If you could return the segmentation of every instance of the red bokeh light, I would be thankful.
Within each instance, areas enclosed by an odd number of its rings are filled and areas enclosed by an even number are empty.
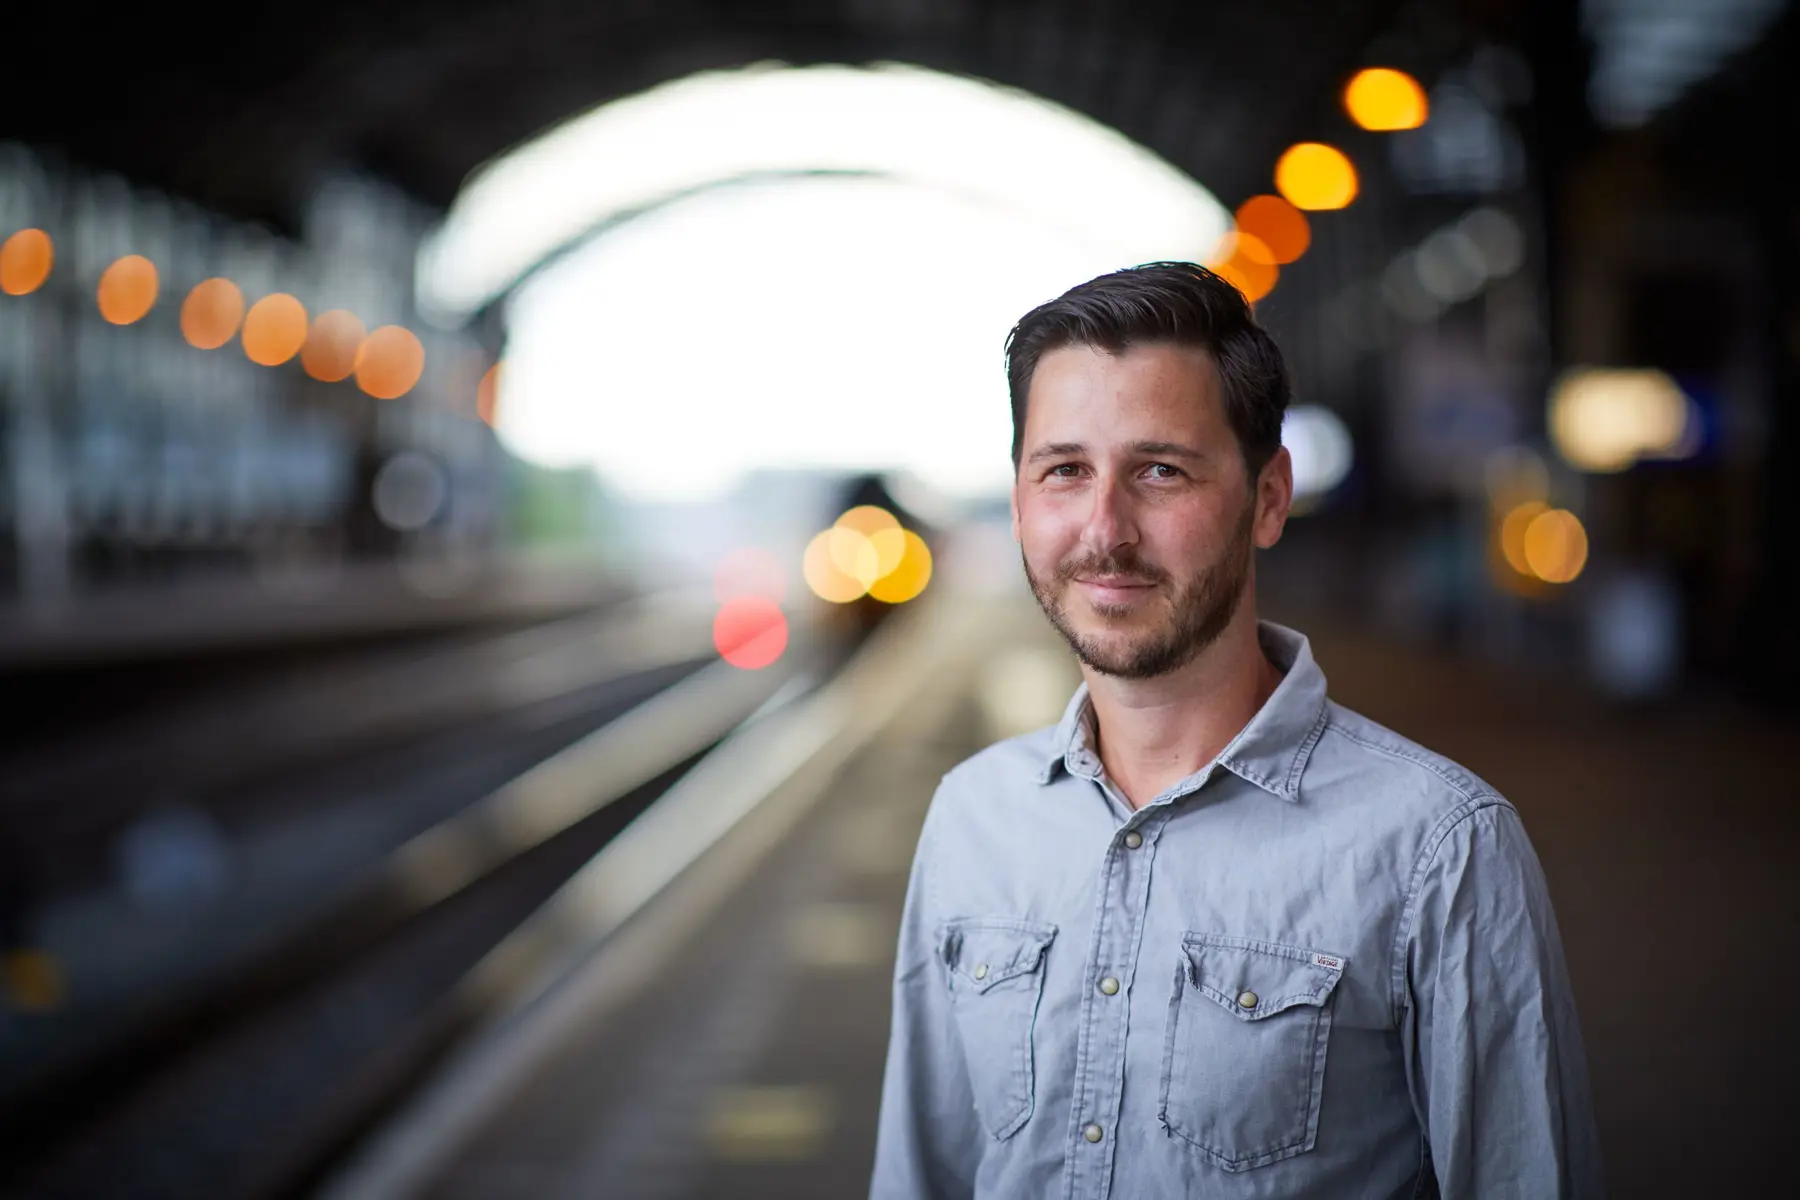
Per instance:
[[[778,604],[764,596],[741,595],[727,601],[716,616],[713,627],[713,638],[716,649],[727,662],[742,669],[753,670],[768,666],[778,660],[787,646],[789,634],[787,621]]]

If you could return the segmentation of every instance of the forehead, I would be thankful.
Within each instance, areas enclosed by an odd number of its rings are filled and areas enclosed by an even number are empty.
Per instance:
[[[1039,360],[1027,394],[1025,442],[1065,440],[1080,428],[1086,441],[1103,432],[1107,441],[1178,440],[1203,444],[1233,437],[1224,410],[1221,384],[1212,355],[1200,347],[1153,343],[1132,346],[1117,354],[1089,345],[1069,345],[1048,352]]]

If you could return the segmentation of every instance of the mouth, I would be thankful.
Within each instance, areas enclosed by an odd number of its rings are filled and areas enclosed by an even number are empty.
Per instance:
[[[1150,594],[1156,585],[1152,582],[1125,576],[1083,576],[1075,579],[1093,603],[1108,605],[1130,604]]]

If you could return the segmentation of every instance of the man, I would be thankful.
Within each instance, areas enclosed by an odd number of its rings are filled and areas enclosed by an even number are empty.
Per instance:
[[[947,774],[934,798],[917,848],[898,949],[892,1030],[873,1183],[874,1197],[1423,1197],[1540,1200],[1601,1194],[1581,1041],[1556,926],[1539,865],[1514,807],[1465,769],[1327,700],[1325,680],[1303,635],[1256,618],[1254,551],[1276,544],[1289,511],[1293,476],[1279,435],[1289,391],[1281,355],[1234,287],[1193,264],[1159,263],[1100,277],[1026,314],[1007,339],[1014,426],[1013,526],[1038,603],[1078,656],[1084,680],[1059,726],[992,746]]]

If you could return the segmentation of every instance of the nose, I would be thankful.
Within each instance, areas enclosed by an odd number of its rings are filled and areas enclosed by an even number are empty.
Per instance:
[[[1136,544],[1138,537],[1129,491],[1115,478],[1109,475],[1099,479],[1091,492],[1092,504],[1083,527],[1082,540],[1084,551],[1093,556],[1105,556],[1121,545]]]

